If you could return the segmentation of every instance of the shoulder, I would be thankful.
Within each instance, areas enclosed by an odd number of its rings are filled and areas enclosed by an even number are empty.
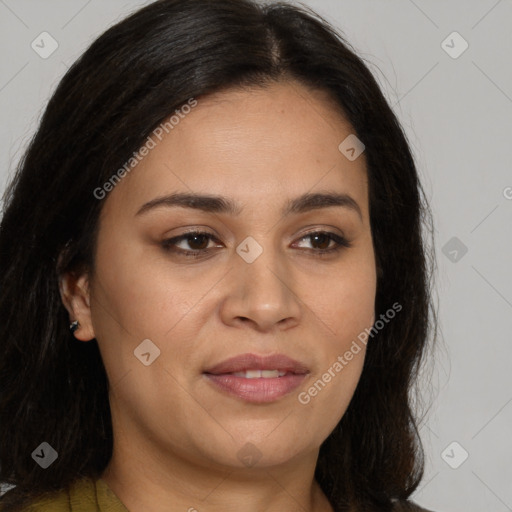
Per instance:
[[[67,492],[65,490],[37,497],[31,502],[23,507],[19,512],[68,512],[71,510],[69,504],[69,497]],[[0,499],[0,512],[4,512],[4,502]],[[6,495],[10,492],[9,490]]]
[[[423,508],[413,502],[407,501],[396,501],[393,507],[392,512],[435,512],[428,509]]]
[[[95,505],[92,510],[96,510],[96,503],[94,481],[88,478],[83,478],[74,482],[69,489],[64,489],[45,494],[36,498],[20,510],[20,512],[79,512],[82,510],[91,510],[91,505]],[[4,511],[3,501],[0,499],[0,512]],[[6,493],[7,496],[11,490]]]

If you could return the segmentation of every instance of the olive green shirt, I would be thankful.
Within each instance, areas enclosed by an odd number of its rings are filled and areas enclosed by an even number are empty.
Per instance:
[[[23,509],[23,512],[129,512],[117,496],[101,478],[95,481],[89,478],[83,478],[74,482],[68,491],[62,491],[51,497],[39,500]],[[0,512],[3,508],[0,500]]]
[[[68,491],[62,491],[51,497],[39,500],[23,509],[23,512],[129,512],[129,511],[102,478],[95,481],[90,478],[83,478],[74,482]],[[403,502],[394,504],[393,512],[432,512],[424,509],[413,503]],[[3,510],[0,499],[0,512]]]

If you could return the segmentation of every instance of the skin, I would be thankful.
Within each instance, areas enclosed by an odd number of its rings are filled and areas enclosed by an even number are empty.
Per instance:
[[[376,287],[375,259],[369,217],[365,154],[350,162],[337,147],[353,130],[323,92],[309,90],[294,82],[282,82],[261,88],[231,90],[198,99],[198,105],[108,194],[101,215],[94,271],[80,275],[68,273],[61,280],[61,295],[72,319],[82,324],[74,337],[85,342],[96,337],[111,385],[110,400],[114,433],[114,454],[102,477],[131,512],[175,510],[220,511],[329,511],[333,510],[313,477],[320,446],[342,417],[359,382],[365,355],[365,346],[308,404],[300,404],[297,394],[311,387],[349,348],[359,333],[373,325]],[[307,364],[310,372],[299,388],[272,403],[250,403],[217,390],[202,374],[207,367],[246,352],[262,355],[282,353]],[[243,211],[237,216],[179,207],[161,207],[136,215],[143,204],[169,193],[190,191],[226,196],[237,202]],[[286,201],[309,191],[348,193],[358,204],[362,213],[335,205],[285,217],[279,213]],[[216,238],[203,241],[183,240],[173,247],[190,251],[207,248],[212,252],[197,259],[166,251],[161,243],[192,228],[211,233]],[[320,258],[315,252],[338,244],[305,236],[321,230],[345,236],[353,246]],[[264,251],[253,263],[247,263],[235,250],[248,235],[255,239]],[[143,339],[151,339],[161,354],[147,367],[133,353]],[[249,442],[256,446],[261,459],[249,468],[236,455]]]

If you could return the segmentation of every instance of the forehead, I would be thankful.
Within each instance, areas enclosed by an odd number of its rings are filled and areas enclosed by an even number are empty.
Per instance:
[[[283,82],[250,89],[232,89],[199,98],[195,107],[175,116],[160,140],[153,135],[155,146],[115,188],[108,200],[113,206],[136,211],[143,203],[162,195],[177,192],[204,192],[232,197],[241,203],[260,201],[279,201],[317,189],[329,189],[349,193],[366,209],[367,179],[364,153],[352,162],[341,153],[338,145],[355,131],[325,92],[308,89],[296,83]]]

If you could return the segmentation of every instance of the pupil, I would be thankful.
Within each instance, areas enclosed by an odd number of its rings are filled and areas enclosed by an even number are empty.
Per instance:
[[[326,234],[318,234],[316,235],[311,235],[313,239],[314,240],[313,245],[320,239],[320,245],[322,245],[323,246],[318,248],[322,249],[326,249],[329,245],[330,239]],[[322,240],[327,243],[322,244]]]
[[[201,250],[206,248],[208,244],[208,237],[205,235],[192,235],[188,237],[189,245],[189,246],[197,250]],[[206,244],[202,244],[199,242],[199,245],[195,242],[191,242],[191,240],[193,240],[197,241],[198,239],[204,241],[202,242],[206,242]],[[197,244],[198,245],[202,246],[197,248]]]

